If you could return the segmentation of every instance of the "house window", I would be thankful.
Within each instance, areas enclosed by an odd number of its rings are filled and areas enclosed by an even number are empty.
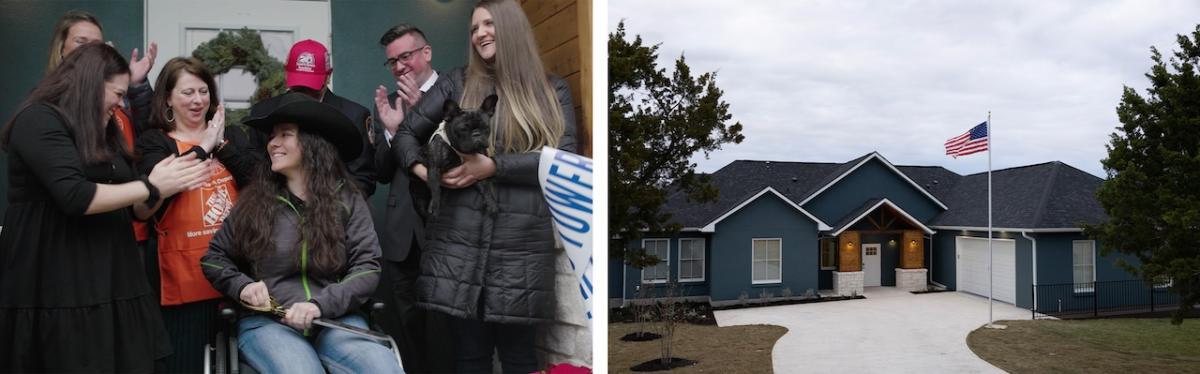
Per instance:
[[[824,270],[836,269],[835,263],[837,244],[835,240],[825,240],[821,246],[820,261],[820,267]]]
[[[644,268],[642,274],[643,283],[665,283],[669,276],[669,239],[645,239],[642,244],[647,254],[655,256],[661,260],[657,265]]]
[[[1169,288],[1173,286],[1173,278],[1167,275],[1160,275],[1153,278],[1153,287],[1161,289],[1162,288]]]
[[[705,265],[705,243],[703,238],[687,238],[680,240],[679,269],[679,281],[686,282],[703,281],[705,277],[704,267]]]
[[[1094,241],[1088,240],[1073,241],[1072,263],[1073,265],[1073,277],[1075,292],[1093,292],[1095,279],[1095,260]]]
[[[781,256],[781,239],[753,239],[752,250],[752,283],[756,284],[777,283],[781,283],[781,269],[782,265]]]

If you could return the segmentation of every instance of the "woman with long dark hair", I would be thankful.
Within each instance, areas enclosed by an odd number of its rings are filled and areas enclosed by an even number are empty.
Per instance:
[[[130,71],[127,62],[110,46],[93,42],[79,47],[39,83],[0,135],[0,141],[8,153],[9,203],[0,237],[0,343],[0,371],[153,372],[155,360],[171,352],[158,308],[141,269],[139,256],[131,228],[131,216],[148,217],[164,197],[199,186],[208,166],[191,156],[160,160],[153,172],[139,178],[132,164],[132,157],[112,119],[128,87]]]
[[[243,192],[235,209],[211,243],[201,262],[205,275],[215,288],[227,296],[255,308],[270,308],[274,302],[288,310],[282,321],[261,314],[245,316],[238,321],[239,348],[243,358],[258,371],[268,373],[393,373],[402,371],[388,348],[377,342],[339,330],[313,330],[312,320],[323,317],[366,329],[365,319],[356,311],[374,291],[378,281],[380,249],[370,212],[343,162],[361,154],[361,135],[349,119],[335,108],[299,93],[286,93],[264,117],[246,119],[245,124],[268,134],[269,172],[257,173],[257,178]]]
[[[492,121],[492,152],[488,155],[463,155],[464,164],[446,173],[440,181],[452,190],[445,191],[439,217],[433,217],[426,229],[428,250],[422,254],[418,293],[421,307],[453,315],[452,328],[455,337],[458,372],[491,372],[492,353],[498,350],[503,372],[532,372],[539,369],[534,350],[535,325],[554,320],[554,277],[557,253],[549,210],[537,182],[539,150],[546,146],[575,151],[574,118],[569,87],[562,79],[545,74],[529,22],[519,4],[512,0],[483,0],[476,6],[470,24],[469,64],[442,76],[406,116],[397,134],[399,146],[393,148],[405,169],[426,180],[426,167],[419,162],[418,151],[444,119],[443,105],[447,99],[458,101],[465,108],[478,108],[490,94],[500,97]],[[499,213],[487,215],[483,198],[477,189],[465,188],[484,178],[494,182]],[[376,101],[382,118],[398,114],[377,92]]]

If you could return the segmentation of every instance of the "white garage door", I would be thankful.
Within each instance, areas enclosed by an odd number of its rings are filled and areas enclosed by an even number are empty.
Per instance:
[[[988,267],[989,259],[987,238],[964,237],[960,236],[956,238],[956,280],[957,290],[987,297],[989,288]],[[993,239],[994,256],[992,260],[994,268],[993,289],[993,299],[1015,304],[1015,241],[1010,239]]]

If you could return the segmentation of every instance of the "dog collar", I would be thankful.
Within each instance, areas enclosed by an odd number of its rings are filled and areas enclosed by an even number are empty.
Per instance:
[[[446,122],[442,121],[438,126],[434,133],[430,137],[429,142],[434,141],[434,138],[440,135],[442,140],[453,150],[457,153],[461,153],[454,145],[449,138],[446,133]]]

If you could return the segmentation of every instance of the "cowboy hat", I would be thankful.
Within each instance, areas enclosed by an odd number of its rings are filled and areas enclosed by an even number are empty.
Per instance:
[[[333,144],[337,149],[342,160],[348,161],[357,158],[362,152],[361,134],[348,118],[337,109],[300,93],[286,93],[276,98],[259,103],[250,115],[242,123],[267,134],[273,133],[274,125],[281,123],[294,123],[301,130],[321,137]]]

